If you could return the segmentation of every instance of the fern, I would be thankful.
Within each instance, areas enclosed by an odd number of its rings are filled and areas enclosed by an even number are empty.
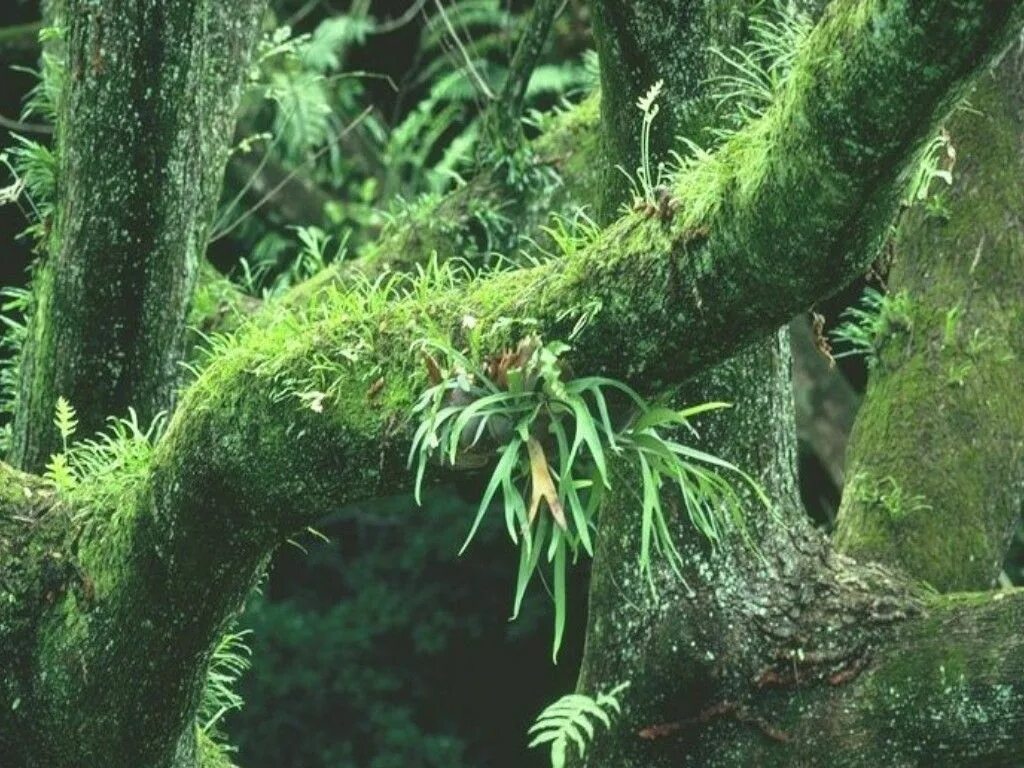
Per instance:
[[[911,307],[909,295],[903,292],[888,296],[869,286],[865,291],[858,305],[847,308],[841,316],[842,322],[830,335],[840,351],[835,355],[836,359],[854,356],[864,356],[870,369],[878,363],[878,354],[885,339],[893,332],[908,329],[911,325]]]
[[[595,698],[580,694],[571,694],[563,697],[543,711],[527,732],[534,736],[528,747],[533,748],[549,744],[551,768],[564,768],[571,745],[575,743],[581,760],[585,755],[587,745],[594,737],[596,723],[610,729],[613,716],[621,714],[621,706],[617,697],[630,686],[628,682],[615,687],[609,692],[600,694]]]
[[[710,96],[719,108],[733,111],[732,125],[714,132],[719,139],[727,138],[749,122],[762,116],[767,108],[774,102],[813,26],[811,18],[791,3],[777,0],[765,12],[750,19],[751,38],[744,46],[725,49],[711,47],[711,53],[722,65],[723,71],[709,78]]]
[[[56,404],[56,409],[54,423],[58,430],[62,441],[63,449],[66,452],[69,446],[69,441],[74,435],[78,427],[78,421],[76,411],[68,400],[62,396],[58,396]]]
[[[238,681],[251,664],[251,651],[246,642],[249,631],[226,632],[216,645],[209,665],[197,715],[197,726],[202,734],[212,739],[224,751],[234,751],[224,745],[224,734],[218,728],[224,716],[243,707],[244,701],[235,689]]]

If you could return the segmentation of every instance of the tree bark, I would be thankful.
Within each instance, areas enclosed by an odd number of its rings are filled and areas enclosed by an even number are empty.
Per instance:
[[[44,503],[39,524],[5,545],[0,573],[14,601],[0,601],[0,653],[24,660],[4,683],[0,733],[13,734],[15,767],[189,768],[196,762],[195,706],[211,647],[276,542],[331,508],[408,488],[409,412],[428,379],[415,345],[425,334],[442,333],[458,345],[469,314],[492,353],[514,345],[527,330],[565,339],[585,308],[601,304],[569,357],[574,371],[612,375],[657,395],[773,331],[788,318],[865,269],[897,198],[897,173],[949,100],[1019,24],[1020,3],[882,3],[866,0],[833,11],[802,52],[781,104],[679,182],[680,213],[671,222],[630,214],[609,227],[592,244],[562,259],[465,283],[423,283],[413,292],[322,290],[305,307],[269,307],[270,316],[225,342],[177,408],[165,436],[144,460],[99,474],[82,488]],[[644,591],[612,576],[635,574],[635,501],[622,483],[602,523],[599,560],[608,566],[595,588],[607,612],[638,604],[641,614],[595,628],[589,642],[614,641],[637,675],[621,730],[595,746],[596,755],[625,755],[615,768],[664,764],[675,754],[663,739],[646,763],[634,730],[678,716],[695,690],[723,712],[720,722],[757,727],[760,701],[739,699],[758,686],[791,686],[790,671],[814,687],[798,691],[817,707],[859,690],[878,693],[872,676],[855,677],[863,657],[893,671],[929,638],[945,617],[984,628],[989,609],[1009,622],[1020,609],[1019,596],[949,614],[882,569],[853,563],[831,551],[791,504],[750,523],[762,557],[731,548],[712,559],[682,524],[677,529],[682,548],[692,557],[694,597],[663,573],[657,610],[644,610]],[[992,665],[962,664],[968,705],[986,708],[976,743],[1011,750],[996,731],[1019,722],[1018,671],[1013,638],[1005,634],[951,645],[951,654],[986,649]],[[791,467],[792,405],[785,382],[787,352],[782,342],[753,349],[751,364],[772,367],[768,388],[748,387],[751,451],[772,450],[757,466]],[[6,531],[22,518],[23,476],[5,472],[0,518]],[[725,764],[739,764],[728,743],[715,739],[695,750]],[[790,469],[763,478],[781,498],[792,493]],[[914,700],[922,712],[947,700],[944,689],[927,688]],[[1001,714],[986,707],[998,681],[1008,687]],[[56,581],[44,555],[47,541],[60,542]],[[595,685],[624,671],[606,666],[587,672]],[[778,446],[762,438],[774,424]],[[913,747],[910,733],[892,749]],[[308,407],[311,393],[323,407]]]
[[[1016,43],[993,73],[985,76],[969,96],[970,107],[957,111],[947,126],[957,153],[953,187],[936,191],[947,211],[934,214],[920,206],[908,213],[895,244],[896,259],[889,281],[889,296],[905,295],[906,314],[880,342],[879,362],[871,372],[868,395],[853,432],[848,463],[849,489],[842,500],[836,542],[846,553],[895,565],[942,591],[985,589],[995,584],[1024,503],[1024,410],[1019,402],[1024,370],[1024,224],[1021,208],[1024,190],[1024,54]]]
[[[22,381],[14,428],[12,461],[23,468],[39,470],[59,445],[52,417],[57,396],[65,396],[78,411],[82,434],[100,430],[109,416],[122,416],[133,407],[145,423],[173,404],[187,310],[219,191],[242,84],[266,0],[248,0],[240,5],[197,0],[132,3],[109,0],[102,3],[68,0],[65,7],[67,72],[58,128],[58,199],[44,258],[34,279],[34,307],[22,367]]]

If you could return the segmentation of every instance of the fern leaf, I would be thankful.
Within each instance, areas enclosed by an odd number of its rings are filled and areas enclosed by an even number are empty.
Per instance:
[[[77,414],[74,408],[68,400],[62,396],[58,396],[54,423],[58,430],[64,444],[64,449],[67,450],[67,445],[77,430],[78,424]]]
[[[629,685],[628,681],[594,698],[583,694],[569,694],[550,705],[542,712],[528,732],[533,738],[529,744],[530,749],[550,743],[550,759],[552,768],[564,768],[570,743],[576,745],[580,758],[584,757],[588,745],[595,736],[597,722],[607,729],[611,728],[613,716],[622,713],[618,697]]]

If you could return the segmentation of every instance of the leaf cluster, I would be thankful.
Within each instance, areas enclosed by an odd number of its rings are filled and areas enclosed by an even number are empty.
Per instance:
[[[690,421],[700,414],[727,407],[725,403],[708,403],[681,410],[649,405],[628,385],[603,377],[571,377],[562,358],[569,346],[526,337],[516,350],[477,361],[445,344],[425,340],[422,346],[434,384],[422,394],[414,409],[419,419],[408,461],[416,468],[417,500],[431,464],[460,468],[484,466],[497,459],[462,550],[467,549],[494,500],[499,500],[508,536],[521,550],[512,618],[518,613],[530,581],[543,563],[550,567],[555,608],[554,651],[556,658],[563,636],[566,614],[566,568],[583,553],[593,556],[597,517],[603,497],[620,482],[641,488],[639,568],[654,591],[654,561],[660,555],[682,579],[683,557],[676,546],[664,491],[673,489],[692,526],[715,547],[732,531],[743,531],[743,498],[727,475],[753,490],[763,504],[769,503],[753,479],[730,463],[678,441],[674,433],[680,428],[698,436]],[[441,356],[446,372],[433,355]]]
[[[570,746],[575,743],[581,760],[585,755],[587,746],[596,733],[595,724],[600,724],[607,728],[611,727],[613,716],[621,714],[621,707],[618,696],[630,686],[628,682],[619,685],[606,693],[599,694],[596,698],[581,694],[568,694],[549,706],[543,711],[528,731],[534,737],[528,747],[533,748],[549,744],[551,768],[564,768]]]

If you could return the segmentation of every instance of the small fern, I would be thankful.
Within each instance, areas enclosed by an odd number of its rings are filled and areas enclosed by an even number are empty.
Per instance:
[[[727,138],[748,123],[762,116],[781,91],[797,56],[813,28],[813,22],[807,14],[798,10],[792,3],[776,0],[767,10],[752,17],[750,21],[750,40],[742,46],[725,49],[713,47],[709,51],[720,62],[722,71],[712,76],[708,81],[710,96],[718,108],[733,112],[731,123],[713,132],[720,139]]]
[[[54,424],[57,428],[62,441],[62,452],[51,455],[50,459],[45,468],[44,477],[48,480],[59,490],[66,492],[70,491],[76,484],[76,476],[70,465],[69,458],[69,443],[78,429],[78,419],[74,408],[66,398],[59,396],[56,402]]]
[[[69,447],[69,442],[73,437],[78,427],[78,423],[77,414],[74,408],[68,400],[62,396],[58,396],[56,404],[54,423],[58,430],[61,437],[63,449],[66,453]]]
[[[621,714],[621,706],[617,697],[630,686],[628,682],[619,685],[608,692],[600,694],[595,698],[580,694],[571,694],[563,697],[543,711],[528,731],[533,738],[528,747],[535,748],[546,744],[550,745],[551,768],[564,768],[571,744],[575,744],[581,759],[585,756],[587,746],[595,734],[595,724],[602,724],[610,730],[613,716]]]
[[[197,725],[201,733],[207,736],[220,746],[223,751],[234,751],[224,745],[224,736],[219,729],[219,725],[226,714],[242,708],[244,701],[235,689],[239,679],[251,665],[251,650],[245,641],[250,631],[226,632],[215,647],[208,670],[197,715]]]
[[[904,292],[888,295],[869,287],[865,291],[858,305],[847,308],[841,315],[843,321],[830,335],[840,351],[834,355],[836,359],[863,355],[869,368],[873,368],[878,362],[878,354],[885,339],[895,331],[908,329],[911,325],[910,309],[910,297]]]

